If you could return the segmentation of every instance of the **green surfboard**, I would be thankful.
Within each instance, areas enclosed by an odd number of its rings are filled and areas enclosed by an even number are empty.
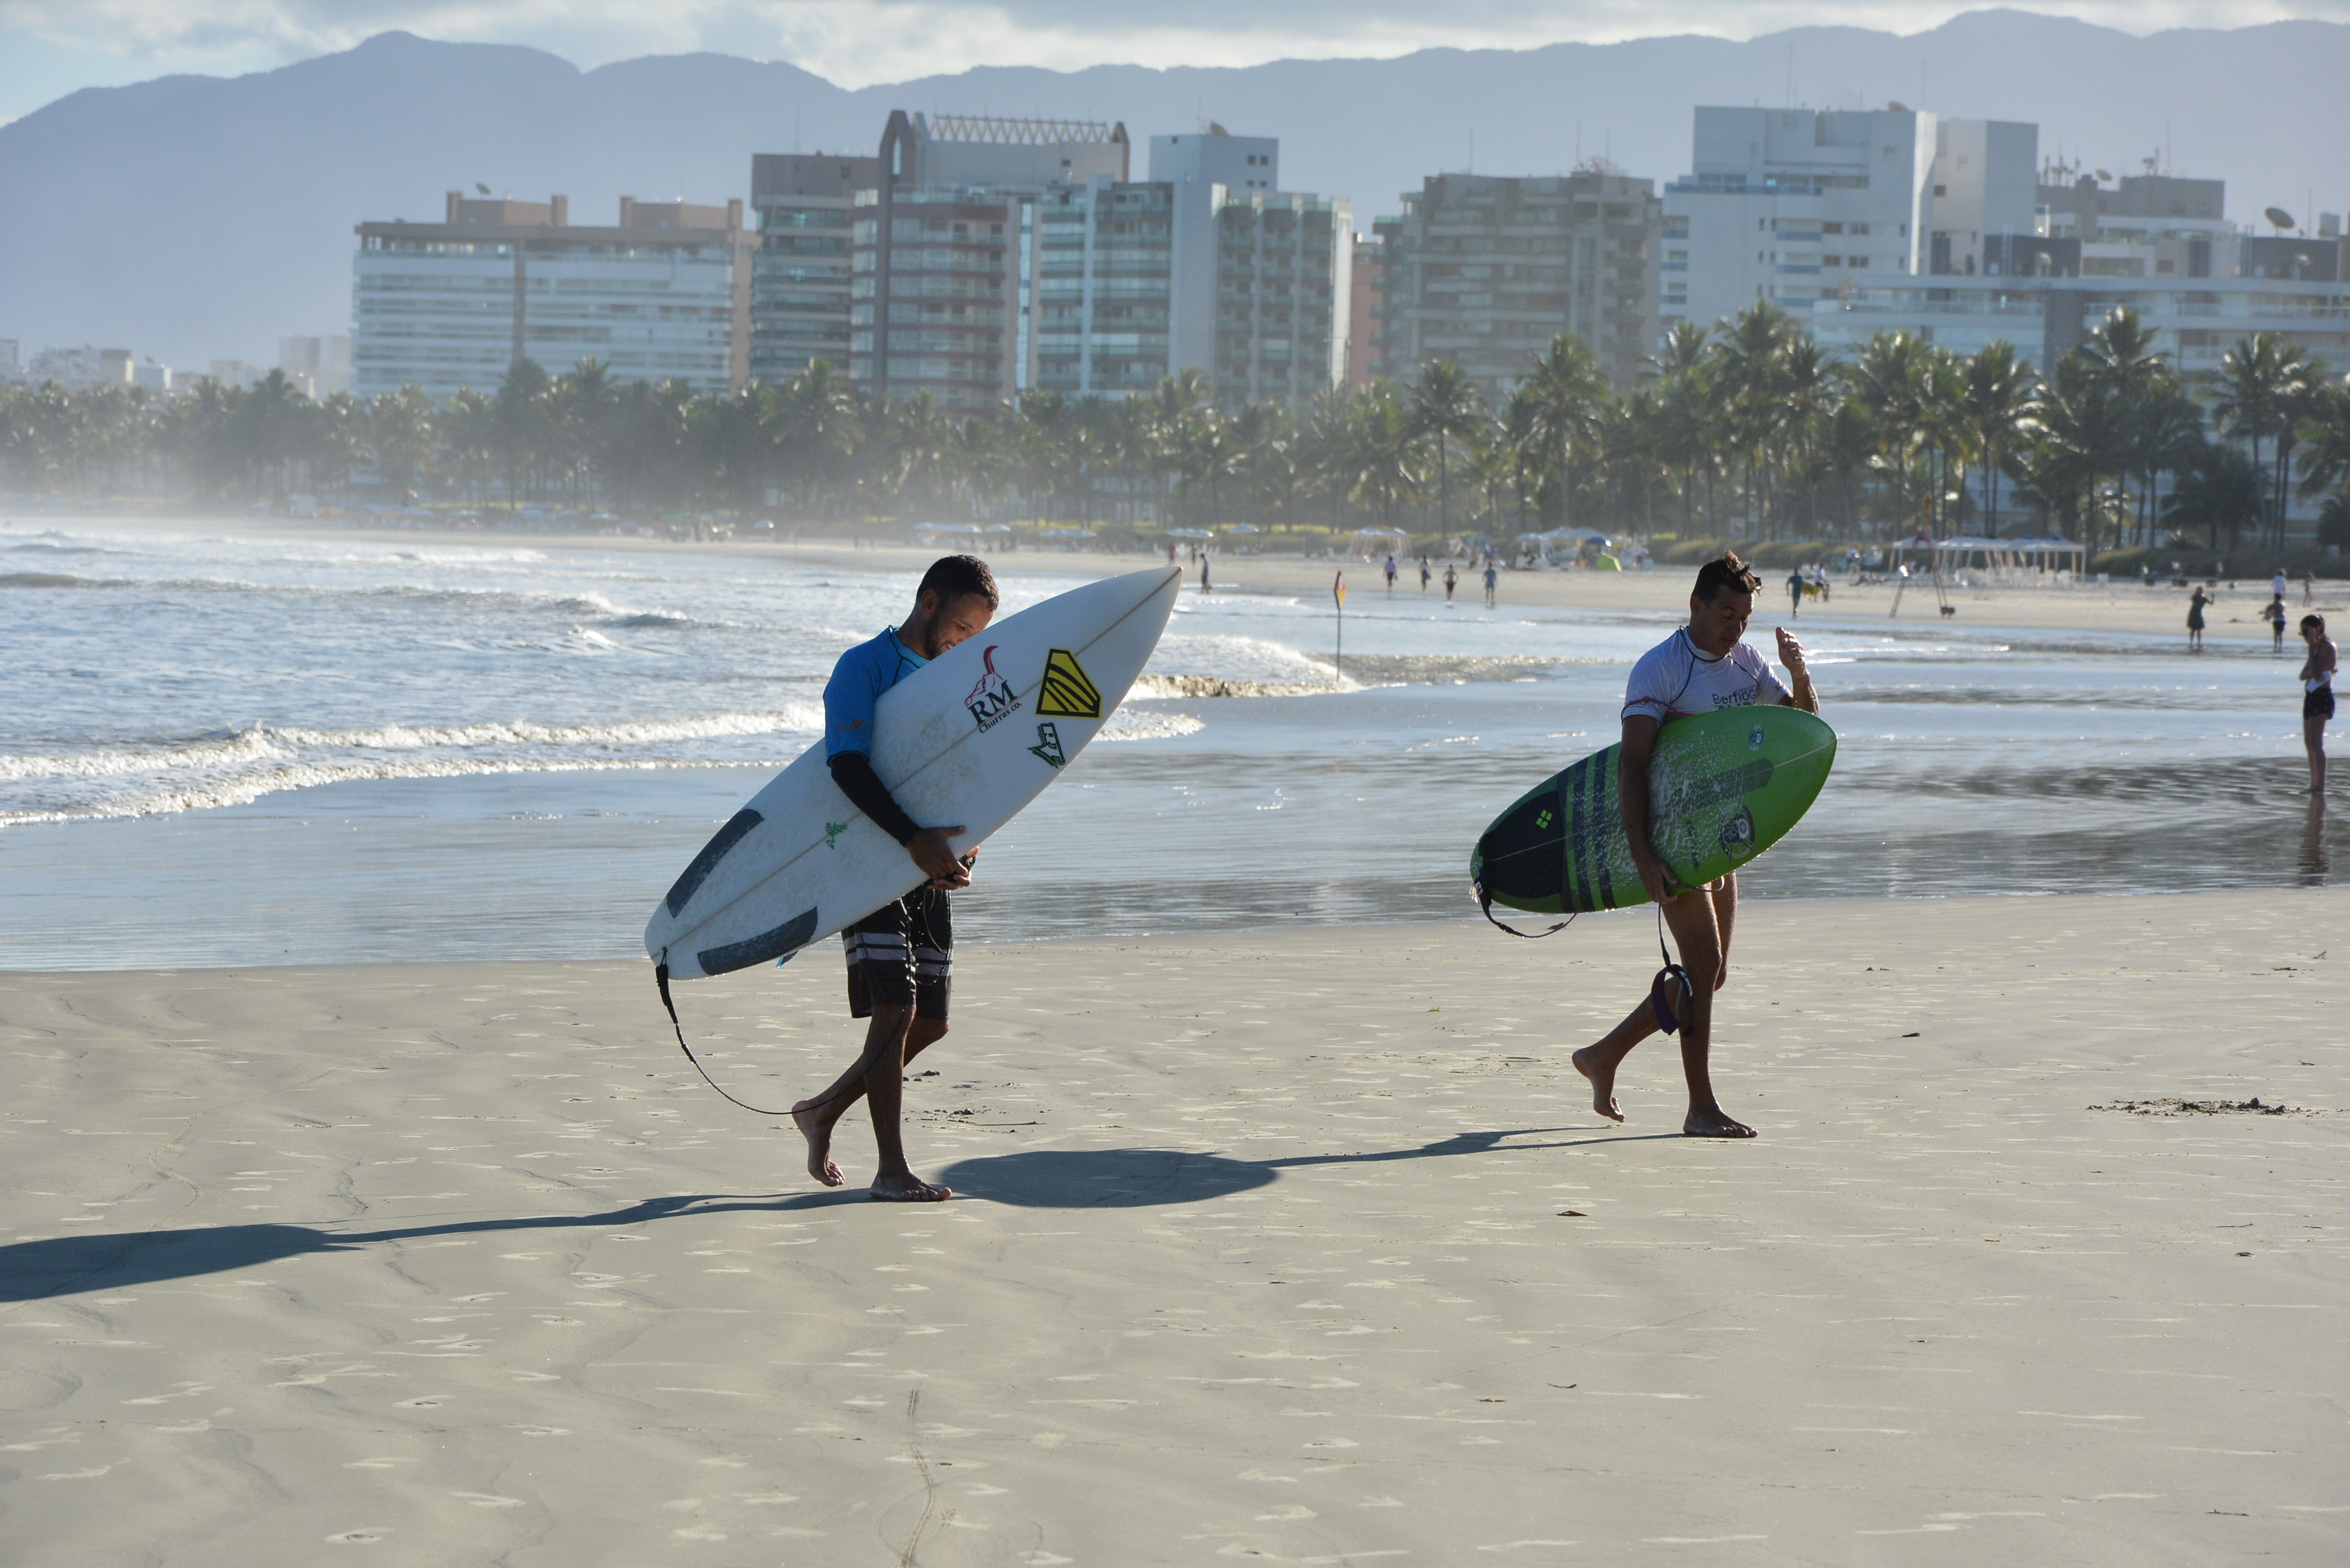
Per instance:
[[[1663,726],[1648,771],[1651,846],[1684,886],[1700,886],[1747,866],[1795,826],[1818,795],[1831,769],[1837,743],[1834,730],[1817,717],[1789,706],[1751,706],[1678,719]],[[1648,903],[1621,821],[1617,745],[1586,757],[1517,800],[1492,822],[1471,852],[1471,880],[1494,903],[1536,913],[1575,913]]]

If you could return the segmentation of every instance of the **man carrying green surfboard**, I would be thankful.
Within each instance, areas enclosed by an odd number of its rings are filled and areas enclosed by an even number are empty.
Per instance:
[[[1573,1064],[1593,1084],[1595,1110],[1618,1123],[1625,1119],[1614,1092],[1615,1075],[1627,1055],[1650,1034],[1678,1023],[1690,1100],[1683,1130],[1691,1137],[1751,1137],[1756,1133],[1721,1110],[1711,1086],[1709,1064],[1713,995],[1724,983],[1737,896],[1734,873],[1705,888],[1682,888],[1650,846],[1648,773],[1659,732],[1675,719],[1746,705],[1792,705],[1816,715],[1820,707],[1800,644],[1783,628],[1776,630],[1778,653],[1792,680],[1792,690],[1780,682],[1765,659],[1742,641],[1762,581],[1735,554],[1727,553],[1701,567],[1690,600],[1690,623],[1635,663],[1623,711],[1617,779],[1622,820],[1641,881],[1663,911],[1689,979],[1687,989],[1661,1001],[1654,992],[1602,1040],[1574,1053]]]

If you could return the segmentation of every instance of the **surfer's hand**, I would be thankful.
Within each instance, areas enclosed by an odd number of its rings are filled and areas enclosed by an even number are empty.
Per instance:
[[[1650,898],[1659,904],[1667,903],[1684,889],[1675,877],[1669,867],[1661,861],[1651,858],[1639,865],[1638,873],[1642,883]]]
[[[1783,628],[1777,628],[1775,631],[1778,653],[1781,662],[1793,673],[1802,673],[1805,665],[1805,652],[1799,641]]]
[[[929,878],[931,888],[956,888],[968,886],[971,880],[969,868],[956,856],[948,843],[951,836],[965,831],[963,826],[925,828],[905,846],[910,855]]]

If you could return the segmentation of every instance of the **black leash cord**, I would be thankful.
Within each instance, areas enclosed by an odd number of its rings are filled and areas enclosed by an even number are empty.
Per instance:
[[[686,1044],[671,993],[669,967],[664,960],[656,963],[655,972],[657,986],[661,1002],[671,1019],[681,1050],[704,1081],[723,1097],[743,1108],[758,1115],[771,1116],[790,1116],[792,1111],[762,1109],[739,1099],[713,1080]]]
[[[1534,940],[1555,934],[1571,925],[1576,916],[1571,913],[1566,920],[1557,923],[1540,933],[1523,932],[1499,919],[1492,914],[1492,897],[1481,882],[1472,882],[1472,889],[1485,918],[1498,929],[1510,935],[1529,940]]]
[[[755,1114],[771,1116],[793,1116],[798,1109],[817,1109],[859,1093],[864,1074],[872,1063],[871,1047],[860,1057],[858,1083],[844,1090],[789,1111],[767,1110],[752,1106],[733,1096],[712,1079],[685,1042],[671,992],[669,969],[664,959],[656,962],[655,975],[660,997],[670,1017],[681,1049],[705,1083],[728,1101]]]

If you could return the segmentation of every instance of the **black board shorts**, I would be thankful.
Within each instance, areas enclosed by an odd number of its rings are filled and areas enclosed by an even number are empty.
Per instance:
[[[2314,718],[2332,720],[2335,715],[2335,699],[2331,685],[2318,690],[2305,692],[2303,714],[2304,721]]]
[[[897,1007],[912,1006],[918,1017],[943,1021],[949,1016],[952,937],[948,893],[925,886],[878,909],[842,931],[847,971],[847,991],[852,1018],[869,1018],[876,1004]]]

